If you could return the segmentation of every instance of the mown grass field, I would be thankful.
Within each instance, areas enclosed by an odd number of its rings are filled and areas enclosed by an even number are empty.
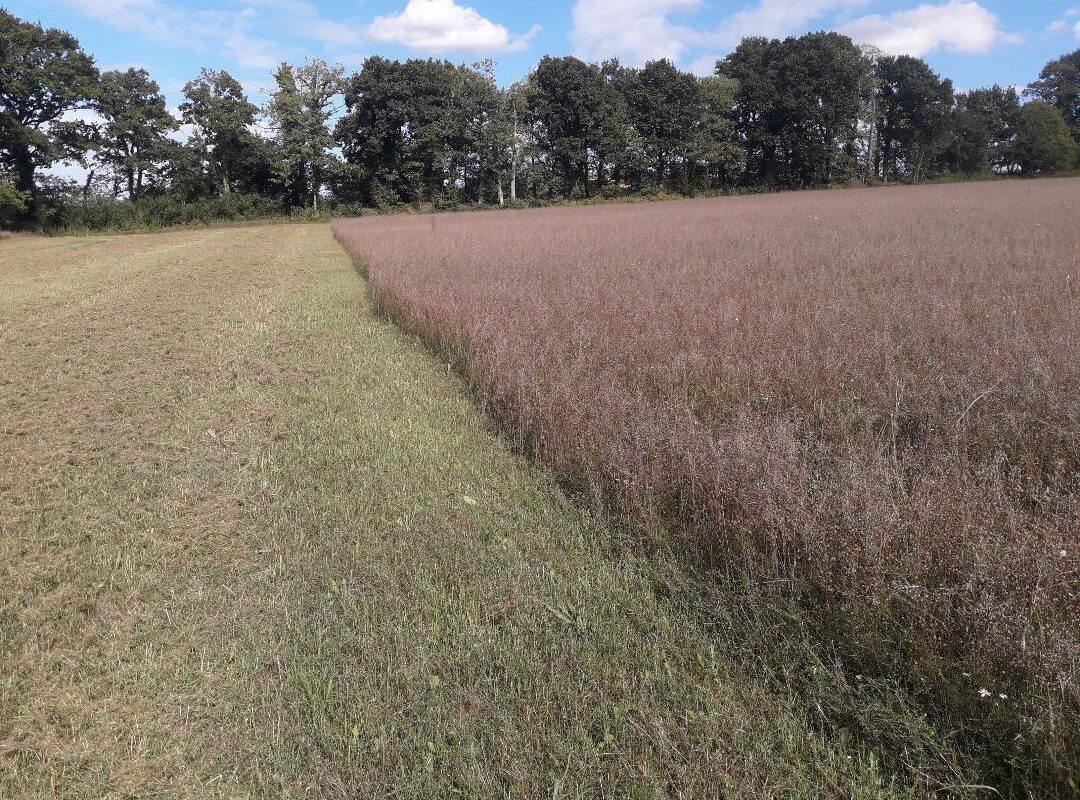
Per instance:
[[[363,282],[325,225],[298,225],[122,237],[0,240],[0,797],[700,797],[869,798],[921,796],[941,783],[895,780],[880,754],[825,725],[779,681],[768,681],[722,624],[724,596],[693,584],[677,552],[642,549],[568,500],[548,474],[524,462],[483,419],[469,391],[447,365],[374,314]],[[920,714],[889,710],[890,720],[922,735],[940,776],[951,754],[921,727]]]

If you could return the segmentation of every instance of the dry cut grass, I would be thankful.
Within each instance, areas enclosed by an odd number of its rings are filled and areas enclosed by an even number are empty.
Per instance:
[[[1061,180],[808,194],[563,210],[350,220],[335,224],[336,235],[368,270],[378,306],[407,329],[458,359],[486,407],[515,439],[601,510],[662,542],[678,541],[695,564],[807,614],[814,633],[832,643],[852,670],[894,681],[918,701],[977,763],[976,774],[1008,793],[1070,794],[1080,763],[1080,625],[1080,181]]]

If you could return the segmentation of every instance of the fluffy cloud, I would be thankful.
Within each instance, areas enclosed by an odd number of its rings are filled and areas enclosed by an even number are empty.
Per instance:
[[[1065,19],[1059,19],[1052,22],[1046,29],[1046,33],[1051,35],[1061,33],[1070,28],[1076,39],[1080,41],[1080,20],[1075,22],[1070,21],[1075,18],[1080,18],[1080,8],[1070,8],[1064,12]]]
[[[941,49],[968,54],[986,53],[998,44],[1016,41],[1018,37],[1004,32],[997,17],[977,2],[970,0],[950,0],[940,5],[924,4],[909,10],[898,11],[887,16],[871,15],[857,19],[844,26],[841,30],[857,42],[874,45],[889,53],[919,56]]]
[[[260,69],[272,67],[277,61],[275,43],[250,34],[250,27],[257,12],[250,8],[240,12],[224,11],[191,12],[154,0],[71,0],[72,5],[83,12],[121,31],[137,33],[144,37],[198,50],[218,49],[241,66]]]
[[[665,58],[678,62],[691,48],[730,48],[748,35],[783,36],[798,32],[811,22],[831,12],[863,5],[869,0],[805,0],[797,4],[784,0],[764,0],[731,14],[711,28],[690,25],[689,18],[704,8],[703,0],[577,0],[573,10],[574,25],[571,36],[575,51],[583,57],[593,59],[617,55],[628,63],[639,64],[652,59]],[[712,60],[712,56],[698,58],[692,68]]]
[[[714,60],[747,36],[783,37],[815,28],[837,28],[859,42],[874,44],[889,52],[922,55],[941,48],[963,53],[985,53],[994,46],[1018,38],[1003,31],[997,18],[975,0],[950,0],[938,4],[928,3],[887,15],[870,15],[851,19],[853,11],[873,4],[876,0],[761,0],[734,11],[711,26],[693,25],[693,17],[707,5],[703,0],[577,0],[574,7],[571,37],[576,54],[592,60],[615,55],[634,65],[660,57],[689,62],[692,70],[710,73]]]
[[[202,51],[215,51],[242,67],[264,70],[274,67],[281,59],[284,49],[280,43],[261,34],[297,36],[331,47],[356,45],[363,40],[355,28],[343,22],[323,18],[316,6],[306,0],[246,0],[240,9],[193,10],[164,0],[67,0],[74,8],[117,29],[176,46]]]
[[[577,0],[572,13],[574,26],[570,35],[575,51],[585,58],[594,59],[618,56],[632,63],[639,64],[651,59],[666,58],[678,60],[688,45],[698,40],[698,34],[691,28],[672,21],[671,17],[691,15],[699,10],[702,5],[701,0]]]
[[[735,45],[743,38],[749,36],[783,37],[804,30],[807,24],[829,13],[866,5],[870,0],[805,0],[799,3],[792,3],[787,0],[762,0],[756,5],[733,13],[723,21],[716,35],[724,44]]]
[[[398,44],[414,49],[431,52],[458,52],[491,53],[524,49],[540,29],[537,25],[525,35],[513,36],[507,28],[482,16],[473,8],[460,5],[454,0],[409,0],[400,13],[376,17],[367,30],[368,35],[376,41]]]

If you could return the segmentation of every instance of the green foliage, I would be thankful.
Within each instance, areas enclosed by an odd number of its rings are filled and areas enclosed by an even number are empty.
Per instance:
[[[345,82],[344,91],[346,113],[334,131],[348,165],[335,186],[335,194],[346,200],[356,200],[378,207],[407,203],[481,202],[492,198],[510,164],[508,118],[502,97],[488,68],[482,63],[470,67],[433,60],[390,61],[379,56],[367,59],[360,71]]]
[[[1039,78],[1028,89],[1029,94],[1054,106],[1062,115],[1072,131],[1074,139],[1080,143],[1080,50],[1076,50],[1047,64],[1041,72]]]
[[[329,152],[335,142],[327,125],[335,110],[333,102],[342,84],[344,68],[340,66],[331,67],[321,59],[309,59],[303,66],[295,68],[285,62],[280,65],[274,76],[277,87],[266,110],[274,131],[278,155],[275,165],[275,175],[284,188],[284,198],[287,208],[311,206],[317,208],[322,189],[332,172],[335,159]]]
[[[115,176],[124,180],[127,198],[136,201],[142,196],[145,181],[158,179],[156,171],[166,163],[173,152],[173,143],[167,136],[178,129],[180,123],[167,111],[165,99],[157,83],[151,80],[146,70],[130,68],[125,71],[109,71],[102,74],[99,94],[92,107],[103,117],[97,153],[98,162],[112,170]]]
[[[1072,139],[1065,119],[1058,108],[1039,99],[1026,104],[1021,110],[1016,145],[1017,160],[1023,173],[1030,175],[1044,175],[1067,169],[1072,165],[1076,156],[1076,145]]]
[[[957,96],[957,110],[971,118],[966,136],[969,146],[985,150],[986,162],[975,169],[965,171],[976,172],[988,166],[998,172],[1012,172],[1016,165],[1016,153],[1014,145],[1021,114],[1019,94],[1013,87],[1004,88],[996,85],[989,88],[979,89]]]
[[[180,105],[183,122],[194,127],[192,144],[207,165],[211,180],[221,195],[228,195],[245,177],[245,167],[253,167],[259,161],[261,140],[248,129],[254,124],[257,109],[247,98],[240,83],[227,72],[204,68],[197,79],[187,83],[183,89],[186,101]],[[270,160],[266,158],[262,167],[269,169]]]
[[[118,230],[123,231],[152,230],[175,226],[203,225],[260,220],[281,216],[284,210],[276,200],[259,194],[233,192],[228,195],[198,197],[192,200],[162,194],[144,195],[137,201],[113,198],[110,194],[88,195],[73,182],[53,180],[44,183],[41,189],[44,213],[41,224],[49,232],[82,232],[100,230]]]
[[[605,156],[612,154],[620,133],[625,130],[625,106],[615,88],[596,64],[588,64],[574,57],[555,58],[545,55],[529,78],[534,90],[529,95],[529,113],[540,148],[550,155],[554,168],[554,174],[561,183],[564,196],[572,199],[576,193],[589,194],[590,155],[595,153],[598,163],[597,174],[603,176]]]
[[[879,146],[874,170],[877,177],[885,181],[909,180],[916,183],[928,177],[940,152],[947,142],[949,116],[953,103],[952,81],[940,78],[923,60],[907,56],[888,56],[878,60],[874,68],[878,86],[878,113],[876,124]]]
[[[98,72],[72,35],[27,23],[0,10],[0,171],[11,176],[21,206],[11,197],[4,206],[7,223],[63,228],[77,206],[85,219],[101,219],[104,200],[184,209],[233,194],[258,195],[282,213],[318,215],[336,207],[388,210],[530,205],[677,194],[753,192],[777,189],[1015,174],[1042,175],[1080,166],[1080,148],[1066,148],[1058,123],[1042,108],[1022,113],[1017,90],[993,86],[959,95],[920,58],[887,56],[837,33],[815,33],[783,39],[749,37],[716,66],[716,75],[700,78],[662,59],[632,69],[613,59],[597,64],[570,57],[544,56],[527,78],[506,89],[498,88],[491,59],[468,65],[433,59],[398,61],[372,55],[353,76],[319,59],[277,67],[270,101],[260,110],[230,73],[206,68],[185,86],[179,115],[192,132],[182,142],[172,138],[179,127],[157,85],[144,69]],[[1080,143],[1080,57],[1080,50],[1049,63],[1027,92],[1057,109],[1076,143]],[[81,187],[63,186],[37,173],[60,160],[76,160],[89,170]],[[118,220],[187,218],[186,214],[119,210]],[[82,122],[70,113],[84,108],[96,111],[99,121]]]
[[[865,58],[847,37],[833,33],[817,33],[783,39],[747,38],[717,66],[718,74],[738,82],[734,100],[736,128],[746,153],[746,178],[748,182],[792,187],[822,185],[848,177],[854,170],[855,143],[869,66]]]
[[[29,193],[16,188],[12,181],[6,177],[0,179],[0,227],[9,225],[21,214],[26,210],[29,200]]]
[[[86,107],[99,91],[98,73],[92,57],[82,50],[76,38],[65,32],[22,21],[0,7],[0,170],[14,172],[16,180],[16,188],[28,198],[24,210],[31,220],[36,216],[36,171],[66,157],[80,159],[92,145],[92,131],[86,124],[61,119],[67,112]]]

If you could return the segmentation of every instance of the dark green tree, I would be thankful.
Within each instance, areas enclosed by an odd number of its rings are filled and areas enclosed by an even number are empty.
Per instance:
[[[571,197],[580,191],[586,195],[590,193],[590,167],[594,165],[597,182],[604,183],[611,156],[625,131],[624,105],[615,89],[598,66],[573,57],[555,58],[545,55],[531,75],[530,112],[539,144],[550,156],[565,197]]]
[[[0,226],[8,225],[25,212],[29,198],[28,193],[16,189],[13,183],[6,179],[0,177]]]
[[[986,173],[991,169],[991,135],[989,126],[985,118],[978,114],[965,108],[958,106],[952,110],[947,120],[945,134],[938,158],[939,165],[944,172],[970,176]]]
[[[698,80],[691,73],[680,71],[669,60],[649,61],[641,70],[629,70],[618,86],[626,101],[630,121],[639,138],[645,157],[652,166],[652,180],[659,186],[665,186],[668,180],[684,169],[702,122],[703,109],[700,98]]]
[[[99,90],[99,76],[92,57],[82,50],[77,39],[67,32],[25,22],[0,8],[0,170],[14,172],[16,190],[25,198],[24,219],[36,219],[38,195],[35,176],[38,169],[64,159],[82,159],[93,144],[93,129],[84,123],[63,119],[69,112],[89,107]]]
[[[835,33],[814,33],[782,40],[748,37],[717,66],[717,74],[736,81],[735,120],[740,139],[747,152],[747,181],[755,183],[801,186],[825,184],[840,178],[854,177],[857,170],[858,123],[863,109],[869,63],[848,37]]]
[[[863,93],[871,66],[848,36],[823,31],[785,40],[778,88],[787,120],[781,140],[790,162],[791,182],[802,186],[823,185],[856,177],[858,169],[856,146],[859,118],[864,105]]]
[[[734,51],[716,65],[716,74],[734,81],[737,87],[733,111],[736,132],[741,146],[746,153],[745,178],[746,183],[770,186],[780,182],[785,171],[784,156],[781,150],[782,136],[786,122],[783,104],[777,90],[781,79],[782,44],[779,40],[762,37],[749,37],[743,39]]]
[[[254,125],[257,109],[247,98],[240,83],[227,72],[204,68],[197,79],[187,83],[182,90],[186,99],[180,106],[183,121],[194,127],[192,143],[201,153],[211,180],[221,195],[229,195],[244,175],[246,167],[258,167],[261,161],[268,168],[270,158],[261,158],[265,151],[262,141],[249,129]],[[264,183],[264,178],[252,174],[255,183]]]
[[[1080,142],[1080,49],[1049,62],[1042,70],[1038,80],[1031,84],[1026,93],[1052,105],[1059,110],[1071,130],[1075,141]]]
[[[334,190],[340,197],[376,204],[477,202],[497,199],[511,166],[510,133],[504,98],[495,85],[492,62],[481,62],[470,67],[444,61],[415,59],[401,63],[374,56],[366,60],[360,72],[345,81],[345,115],[338,123],[334,133],[347,162]]]
[[[464,83],[463,109],[468,119],[466,130],[466,148],[475,155],[467,165],[464,187],[466,199],[482,202],[497,201],[501,206],[505,200],[504,185],[511,180],[513,151],[513,123],[510,93],[499,90],[495,77],[495,62],[489,58],[471,65],[471,74]]]
[[[1041,100],[1034,100],[1024,105],[1021,112],[1015,147],[1018,162],[1023,173],[1029,175],[1044,175],[1067,169],[1072,165],[1076,156],[1076,145],[1071,136],[1066,120],[1058,108]]]
[[[984,171],[988,168],[1000,172],[1009,172],[1016,166],[1015,140],[1020,119],[1020,98],[1015,88],[994,86],[956,95],[956,119],[954,123],[954,139],[962,142],[970,153],[981,150],[985,153],[985,160],[977,166],[972,160],[969,166],[976,169],[962,168],[962,172],[973,172]]]
[[[166,146],[166,157],[159,171],[162,181],[166,184],[168,195],[181,202],[192,202],[212,195],[214,189],[207,174],[201,150],[194,145],[171,141]]]
[[[698,93],[700,112],[698,127],[695,131],[689,154],[691,163],[703,172],[700,188],[717,189],[732,183],[743,166],[743,152],[737,143],[733,111],[738,87],[733,79],[717,76],[711,76],[700,79]],[[698,179],[696,173],[691,179],[696,183]]]
[[[266,114],[274,131],[278,154],[275,171],[284,187],[284,199],[286,207],[302,207],[308,195],[309,183],[305,156],[306,149],[302,103],[296,81],[294,68],[289,63],[281,63],[273,75],[276,85],[266,109]]]
[[[328,123],[336,110],[334,100],[342,89],[344,67],[332,67],[320,59],[309,59],[302,67],[295,67],[283,62],[274,73],[277,88],[272,93],[266,112],[275,133],[278,157],[275,169],[284,188],[287,206],[318,206],[318,200],[328,175],[332,171],[334,159],[330,152],[334,142]]]
[[[100,128],[100,140],[97,152],[97,160],[111,168],[115,175],[123,180],[128,198],[136,202],[141,196],[146,177],[169,158],[171,149],[168,135],[178,129],[180,123],[167,111],[165,99],[157,83],[151,80],[146,70],[130,68],[125,71],[108,71],[102,74],[100,93],[93,106],[103,118]]]
[[[345,80],[343,91],[346,114],[335,125],[335,140],[340,144],[346,164],[335,182],[335,194],[342,199],[374,206],[384,206],[400,202],[402,186],[401,171],[405,157],[406,104],[402,100],[406,95],[404,68],[401,63],[373,55],[365,60],[360,71]]]
[[[876,175],[885,181],[906,180],[918,182],[926,177],[947,143],[948,122],[953,103],[952,81],[940,78],[923,60],[907,56],[887,56],[878,60],[875,66],[877,81],[877,137],[878,141]]]

